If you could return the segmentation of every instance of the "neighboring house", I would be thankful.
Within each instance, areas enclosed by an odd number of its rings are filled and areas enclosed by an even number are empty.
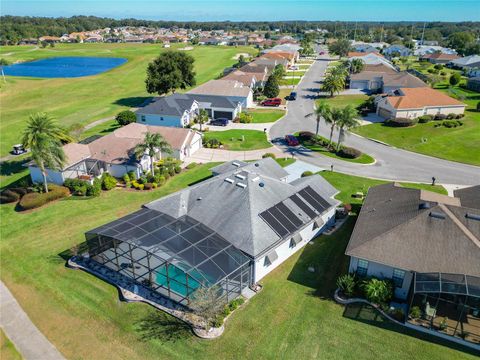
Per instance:
[[[60,37],[50,36],[43,36],[39,38],[40,43],[41,42],[52,43],[57,43],[61,41],[61,39]]]
[[[382,56],[381,54],[373,53],[363,54],[365,53],[349,53],[349,59],[360,59],[367,65],[383,65],[391,69],[396,70],[395,66],[389,61]]]
[[[471,77],[475,77],[480,76],[480,55],[472,55],[465,57],[456,59],[449,62],[447,66],[463,70],[466,76]]]
[[[414,51],[414,55],[420,57],[427,54],[439,53],[450,54],[457,54],[457,53],[454,49],[446,48],[439,46],[420,46]]]
[[[116,130],[112,133],[99,138],[86,144],[78,143],[70,143],[63,146],[67,161],[65,167],[60,171],[47,169],[47,182],[62,185],[67,178],[77,178],[92,179],[107,171],[113,176],[119,178],[129,171],[133,171],[138,177],[150,169],[150,158],[145,156],[138,160],[134,156],[133,151],[136,145],[143,141],[147,132],[160,133],[172,148],[173,152],[170,156],[182,160],[186,157],[192,155],[202,147],[202,135],[194,130],[179,128],[151,126],[133,123]],[[42,173],[32,161],[29,165],[31,179],[34,183],[43,182]],[[168,155],[157,153],[157,159]]]
[[[276,45],[272,47],[273,48],[263,50],[262,53],[275,52],[289,52],[298,54],[301,48],[301,46],[297,44],[289,43],[284,43],[286,44]]]
[[[222,80],[211,80],[189,91],[188,94],[213,95],[226,97],[232,101],[237,102],[241,104],[242,108],[249,108],[254,105],[253,100],[253,92],[251,88],[238,81],[221,79]]]
[[[262,65],[255,62],[251,62],[241,67],[239,70],[246,73],[252,73],[256,74],[257,78],[260,79],[264,78],[265,80],[270,75],[273,70],[273,68],[271,69],[265,65]]]
[[[250,87],[252,89],[263,86],[263,85],[266,80],[266,74],[254,73],[250,73],[244,72],[240,70],[234,70],[226,75],[221,79],[227,80],[231,80],[240,82],[246,86]]]
[[[260,58],[277,60],[282,61],[287,60],[288,62],[288,66],[291,66],[295,64],[299,57],[298,53],[284,52],[274,51],[276,52],[270,52],[263,54],[262,54]]]
[[[455,99],[448,96],[442,92],[426,87],[418,87],[416,88],[401,88],[396,90],[391,93],[384,96],[380,96],[377,100],[377,114],[382,117],[387,119],[394,118],[415,118],[424,115],[433,115],[441,114],[445,115],[452,114],[463,114],[467,105]]]
[[[452,61],[460,58],[459,56],[455,54],[437,53],[433,53],[431,54],[427,54],[420,57],[420,60],[425,61],[429,61],[430,63],[437,64],[446,64],[451,62]]]
[[[467,80],[467,89],[478,92],[480,92],[480,76],[476,77],[470,78]]]
[[[261,279],[306,245],[312,239],[334,224],[337,201],[332,197],[339,192],[319,175],[301,178],[289,183],[282,180],[288,175],[273,159],[269,158],[249,163],[233,162],[212,169],[216,176],[149,203],[136,212],[86,233],[89,258],[94,261],[140,285],[149,286],[151,290],[180,304],[188,306],[193,292],[201,286],[217,288],[218,301],[227,302],[239,296],[250,287],[254,287]]]
[[[271,74],[276,66],[279,64],[283,65],[284,68],[287,69],[289,64],[288,60],[284,59],[271,59],[259,57],[260,58],[253,59],[255,60],[248,64],[256,64],[262,66],[266,66],[268,70],[268,74]]]
[[[418,78],[404,71],[400,72],[390,72],[388,73],[372,71],[363,71],[359,73],[350,75],[350,89],[361,89],[370,92],[380,92],[387,93],[400,88],[407,88],[426,87],[428,85]]]
[[[404,57],[412,55],[412,50],[408,48],[403,45],[393,44],[383,50],[383,54],[389,57],[398,56]]]
[[[378,53],[379,49],[372,45],[367,43],[354,43],[353,42],[352,47],[355,51],[356,52],[365,53],[369,53],[373,52],[374,53]]]
[[[376,51],[370,52],[352,51],[348,52],[347,57],[351,58],[358,57],[362,57],[367,55],[368,54],[372,54],[378,57],[383,58],[385,57],[377,51],[376,49]]]
[[[480,219],[469,218],[470,215],[480,216],[479,201],[474,209],[467,201],[465,205],[461,197],[451,197],[423,190],[404,188],[396,184],[391,183],[370,188],[357,220],[345,253],[350,257],[349,271],[362,276],[374,276],[380,278],[392,279],[395,285],[395,296],[400,299],[407,299],[415,273],[439,273],[462,274],[480,277]],[[468,190],[476,193],[477,201],[480,187],[478,186]],[[476,239],[471,239],[471,234]]]
[[[184,127],[190,124],[198,114],[200,109],[205,109],[210,117],[214,119],[220,118],[235,119],[242,109],[241,103],[231,100],[225,96],[204,95],[194,94],[182,94],[177,93],[167,96],[155,98],[150,103],[136,111],[137,118],[137,122],[152,125],[179,127]]]

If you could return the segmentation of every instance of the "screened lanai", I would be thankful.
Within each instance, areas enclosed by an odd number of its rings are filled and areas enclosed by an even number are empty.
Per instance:
[[[480,342],[480,278],[478,277],[460,274],[440,273],[414,273],[414,283],[411,301],[411,307],[418,306],[422,313],[421,318],[412,320],[411,322],[458,337],[479,344]]]
[[[86,233],[89,254],[91,259],[177,302],[188,306],[193,294],[200,286],[215,287],[220,301],[229,301],[240,295],[242,290],[250,284],[250,259],[232,245],[209,228],[188,216],[184,216],[177,219],[157,211],[149,209],[143,209]]]

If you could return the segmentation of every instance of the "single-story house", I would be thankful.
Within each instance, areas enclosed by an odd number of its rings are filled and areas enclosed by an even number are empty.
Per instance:
[[[383,46],[378,47],[374,46],[374,44],[359,42],[353,42],[351,46],[352,48],[356,52],[364,53],[368,53],[372,52],[377,53],[381,48],[382,50]]]
[[[249,108],[253,106],[253,91],[249,86],[245,86],[243,83],[233,80],[219,79],[221,80],[211,80],[189,91],[188,94],[211,95],[222,96],[226,97],[234,102],[241,103],[242,108]]]
[[[216,176],[144,205],[140,210],[86,233],[89,258],[94,264],[141,286],[148,286],[151,291],[188,307],[192,295],[199,287],[216,287],[219,301],[226,302],[237,297],[306,245],[312,239],[334,223],[337,201],[333,198],[338,191],[319,175],[301,178],[290,183],[280,180],[288,174],[272,159],[268,158],[250,163],[239,163],[231,168],[213,169]]]
[[[379,50],[376,51],[368,52],[356,51],[352,51],[348,52],[347,56],[348,58],[361,57],[365,56],[368,54],[372,54],[378,57],[383,58],[385,57],[377,51]]]
[[[288,62],[288,66],[291,66],[295,64],[299,57],[297,52],[297,54],[289,52],[285,52],[275,51],[273,52],[268,52],[264,54],[262,54],[260,58],[277,60],[284,61],[282,60],[287,60]]]
[[[368,54],[360,53],[350,53],[349,59],[361,59],[365,64],[366,65],[380,65],[380,64],[391,69],[396,70],[395,66],[389,61],[382,56],[381,54],[373,53],[366,53]]]
[[[370,277],[392,280],[394,288],[394,302],[406,304],[405,315],[410,313],[408,307],[418,307],[422,314],[419,318],[405,320],[414,325],[426,327],[433,331],[438,329],[447,330],[441,333],[455,336],[480,345],[479,311],[480,299],[480,186],[455,191],[453,197],[418,189],[406,189],[397,184],[390,183],[370,188],[360,212],[345,252],[350,258],[349,273],[355,273],[359,278]],[[438,325],[443,321],[444,327]]]
[[[434,64],[446,64],[451,62],[452,61],[460,58],[459,56],[455,54],[437,53],[434,53],[430,54],[426,54],[420,57],[420,60],[427,61],[428,61]]]
[[[263,50],[262,53],[275,52],[279,52],[277,51],[284,52],[299,53],[301,46],[297,44],[291,43],[286,43],[282,44],[276,45],[271,48]]]
[[[136,111],[137,118],[137,122],[149,125],[153,125],[177,127],[185,127],[193,121],[198,114],[200,109],[205,109],[211,119],[224,118],[233,120],[241,111],[242,107],[241,103],[231,100],[227,97],[223,96],[192,94],[182,94],[176,93],[171,95],[153,99],[150,103]]]
[[[423,45],[419,46],[415,49],[414,54],[416,56],[420,56],[420,57],[426,54],[440,53],[449,54],[457,54],[457,52],[453,49],[447,48],[440,46],[432,46]]]
[[[135,172],[138,178],[143,172],[150,171],[151,159],[146,155],[138,160],[134,157],[133,150],[135,146],[142,142],[147,132],[161,134],[172,148],[173,152],[170,156],[182,160],[186,157],[192,155],[202,147],[202,138],[200,133],[190,129],[156,126],[148,126],[136,123],[132,123],[116,130],[112,133],[85,144],[79,143],[70,143],[63,146],[67,162],[61,171],[47,169],[47,178],[48,182],[62,185],[67,178],[92,178],[100,175],[104,172],[108,172],[113,176],[119,178],[129,171]],[[31,178],[34,183],[43,182],[43,177],[39,168],[32,162],[28,164]],[[167,155],[158,153],[157,159]]]
[[[434,115],[441,114],[445,115],[452,114],[463,114],[467,105],[437,90],[427,87],[418,87],[416,88],[400,88],[386,95],[381,95],[377,100],[377,108],[376,113],[380,116],[387,119],[394,118],[415,118],[424,115]]]
[[[239,70],[245,73],[252,73],[256,74],[257,78],[268,78],[268,77],[271,73],[272,72],[274,67],[268,66],[254,62],[251,62],[241,67]]]
[[[359,73],[350,75],[350,89],[361,89],[370,92],[380,92],[387,93],[400,88],[407,88],[424,87],[429,86],[415,76],[404,71],[400,72],[392,72],[388,73],[371,71],[363,71]]]
[[[399,56],[403,57],[412,55],[412,50],[408,48],[403,45],[395,44],[393,44],[383,50],[383,54],[387,55],[388,57]]]
[[[250,73],[244,72],[240,70],[234,70],[226,75],[221,79],[227,80],[231,80],[240,82],[246,86],[251,87],[249,88],[254,89],[258,87],[262,87],[266,80],[266,73],[263,74],[259,73]]]
[[[466,76],[471,77],[480,76],[480,55],[471,55],[465,57],[456,59],[449,62],[447,66],[463,70]]]
[[[268,69],[269,74],[271,74],[276,66],[280,64],[284,66],[285,69],[287,69],[290,62],[286,59],[272,59],[259,57],[259,58],[254,59],[250,64],[256,64],[261,66],[265,65]]]
[[[477,77],[469,78],[467,82],[467,89],[478,92],[480,92],[480,76]]]

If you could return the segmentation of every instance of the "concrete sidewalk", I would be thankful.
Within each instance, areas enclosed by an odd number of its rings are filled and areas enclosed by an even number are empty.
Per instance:
[[[0,326],[21,354],[27,360],[56,360],[65,359],[61,354],[46,338],[31,321],[3,282],[0,281]]]

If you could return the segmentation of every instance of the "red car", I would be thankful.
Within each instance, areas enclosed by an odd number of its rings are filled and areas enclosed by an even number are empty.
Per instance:
[[[299,144],[299,142],[297,138],[293,135],[286,135],[285,138],[286,141],[288,146],[298,146]]]
[[[271,98],[273,99],[268,99],[263,101],[261,104],[264,106],[273,106],[277,107],[281,105],[281,99],[279,98]]]

